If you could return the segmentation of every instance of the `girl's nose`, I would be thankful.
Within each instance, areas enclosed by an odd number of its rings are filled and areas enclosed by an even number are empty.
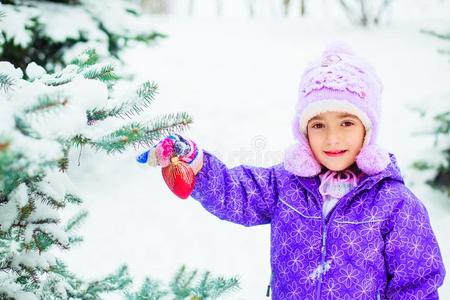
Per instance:
[[[326,144],[329,146],[334,146],[339,145],[342,139],[342,137],[340,131],[335,129],[329,129],[327,133],[326,140]]]

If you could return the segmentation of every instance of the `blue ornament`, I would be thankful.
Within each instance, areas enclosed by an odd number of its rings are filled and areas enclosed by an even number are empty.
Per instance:
[[[148,161],[148,157],[149,151],[147,151],[143,153],[138,156],[136,160],[140,163],[144,163],[143,164],[147,162]]]

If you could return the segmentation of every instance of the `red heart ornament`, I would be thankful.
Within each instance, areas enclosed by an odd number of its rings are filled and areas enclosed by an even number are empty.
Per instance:
[[[194,173],[192,169],[188,164],[184,162],[179,160],[178,157],[173,157],[169,165],[161,169],[163,178],[170,190],[176,195],[180,198],[185,199],[189,197],[193,190],[195,185],[195,177]]]

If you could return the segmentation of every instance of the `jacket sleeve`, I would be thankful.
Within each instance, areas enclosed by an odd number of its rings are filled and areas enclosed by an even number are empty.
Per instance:
[[[198,200],[205,209],[221,219],[248,226],[270,223],[272,213],[277,201],[277,182],[275,174],[275,167],[266,168],[241,165],[233,168],[229,168],[215,156],[208,152],[203,150],[204,155],[203,160],[203,166],[199,173],[196,174],[194,190],[191,195],[194,199]]]
[[[439,247],[431,226],[427,210],[423,204],[406,186],[402,191],[402,199],[394,206],[392,218],[390,219],[389,230],[385,238],[385,260],[388,276],[386,295],[387,299],[439,299],[437,289],[442,285],[445,275],[445,270]]]

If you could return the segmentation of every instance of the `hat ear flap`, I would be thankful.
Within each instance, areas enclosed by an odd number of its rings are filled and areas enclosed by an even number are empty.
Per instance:
[[[284,166],[286,170],[296,175],[304,177],[311,177],[316,175],[320,173],[321,169],[321,165],[318,163],[309,147],[308,147],[301,143],[296,144],[292,145],[286,149],[284,157]]]
[[[362,148],[360,152],[356,157],[356,161],[358,168],[362,170],[365,173],[369,175],[373,175],[378,173],[382,171],[389,165],[390,161],[389,153],[385,150],[374,144],[370,144],[372,145],[367,145]]]

